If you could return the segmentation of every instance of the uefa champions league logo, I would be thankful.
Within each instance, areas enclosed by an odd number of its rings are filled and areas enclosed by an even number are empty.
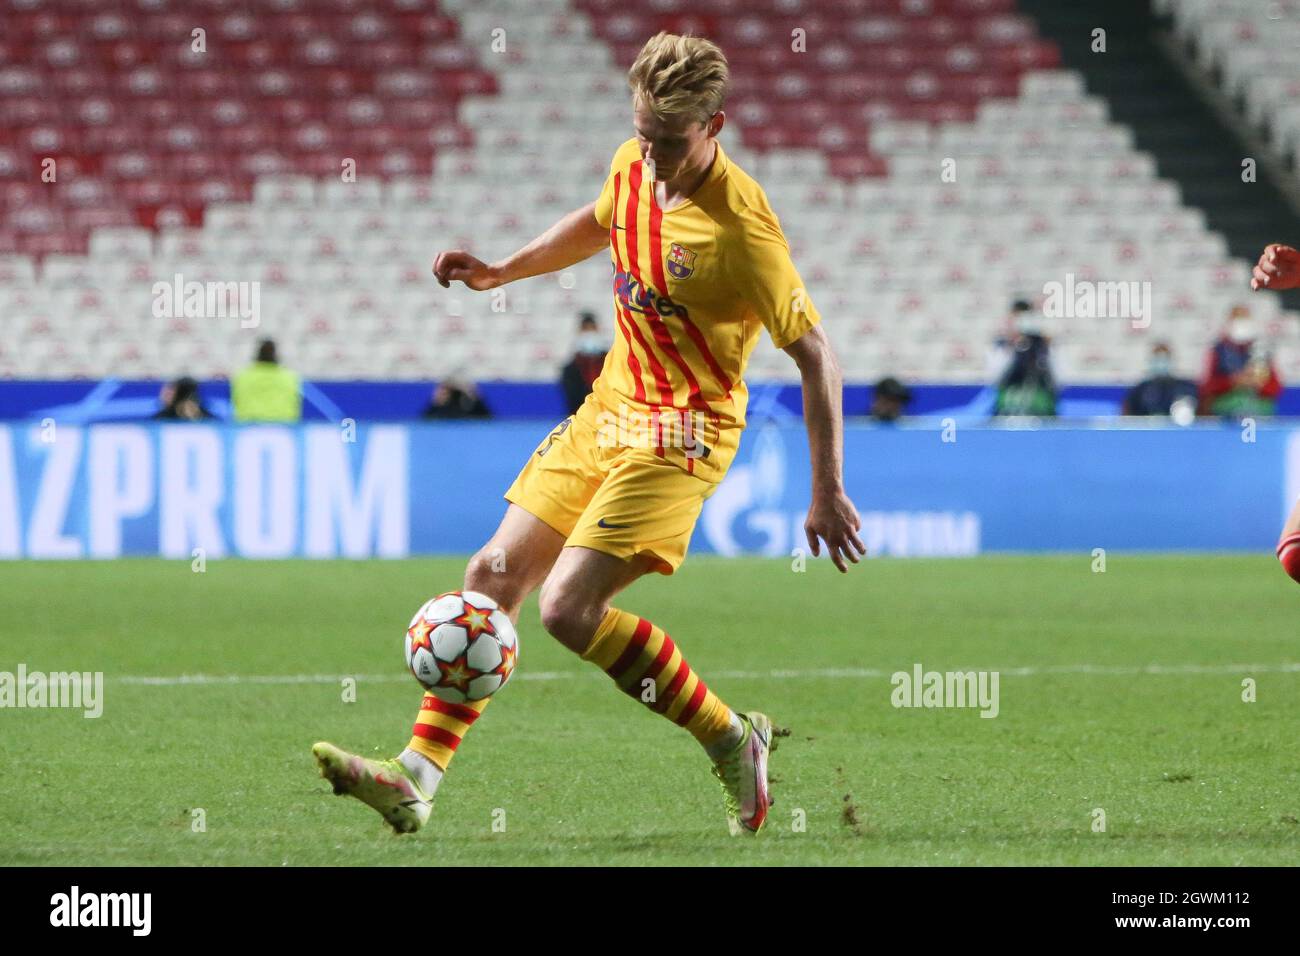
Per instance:
[[[787,452],[780,428],[769,422],[759,427],[754,435],[755,447],[750,463],[734,465],[716,492],[706,501],[701,520],[701,526],[708,541],[719,554],[732,555],[753,551],[769,556],[786,555],[798,540],[804,518],[803,511],[781,509],[786,487]],[[742,545],[736,538],[736,526],[743,523],[745,529],[762,536],[763,542],[756,547]]]
[[[812,489],[802,481],[800,469],[806,450],[790,451],[780,422],[769,419],[751,429],[744,440],[754,448],[747,462],[738,459],[712,496],[705,503],[700,520],[702,539],[720,555],[758,554],[768,557],[798,556],[807,547],[803,526]],[[970,556],[980,552],[981,522],[979,513],[961,508],[877,508],[861,510],[861,535],[871,557],[947,557]],[[863,496],[863,503],[874,498]],[[792,466],[792,457],[800,463]]]

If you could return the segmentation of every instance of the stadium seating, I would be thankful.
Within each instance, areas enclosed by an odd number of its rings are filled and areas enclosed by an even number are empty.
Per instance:
[[[1167,339],[1190,374],[1230,305],[1244,296],[1250,271],[1181,199],[1074,73],[1055,69],[1056,55],[1009,0],[537,0],[527,5],[490,0],[190,2],[0,0],[8,28],[0,46],[0,377],[228,375],[250,359],[257,337],[276,336],[286,361],[311,378],[554,378],[567,356],[580,308],[608,313],[609,263],[602,257],[486,295],[439,288],[428,273],[434,252],[459,245],[491,258],[513,249],[598,192],[613,151],[631,132],[624,71],[643,39],[658,28],[693,29],[721,40],[733,63],[735,86],[723,143],[765,186],[852,381],[893,374],[916,381],[977,382],[987,378],[986,350],[1015,295],[1039,295],[1048,281],[1149,281],[1153,320],[1145,330],[1124,317],[1052,321],[1062,377],[1077,382],[1128,381],[1139,374],[1153,338]],[[176,283],[257,283],[259,323],[160,314]],[[1300,376],[1300,337],[1269,296],[1256,301],[1284,372]],[[755,354],[750,377],[793,379],[794,365],[765,342]],[[208,54],[190,54],[190,30],[206,21]],[[40,159],[57,158],[57,184],[39,182]],[[356,182],[340,178],[342,159],[356,159]],[[36,94],[44,81],[59,88],[57,99]]]
[[[1257,128],[1267,131],[1283,153],[1300,165],[1300,72],[1297,68],[1297,49],[1300,45],[1300,0],[1272,0],[1266,4],[1250,0],[1158,0],[1157,7],[1172,16],[1177,35],[1195,49],[1200,66],[1220,83],[1225,93],[1246,105],[1246,116]]]

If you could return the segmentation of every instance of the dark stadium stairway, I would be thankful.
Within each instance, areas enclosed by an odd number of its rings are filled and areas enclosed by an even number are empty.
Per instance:
[[[1059,43],[1063,67],[1081,72],[1089,93],[1107,98],[1113,120],[1133,128],[1137,148],[1153,154],[1160,176],[1179,182],[1185,204],[1204,210],[1210,228],[1223,234],[1233,255],[1253,263],[1265,244],[1276,241],[1300,245],[1300,219],[1261,169],[1254,184],[1241,181],[1241,162],[1250,152],[1198,94],[1158,44],[1158,34],[1168,27],[1143,0],[1018,0],[1019,9],[1037,20],[1040,34]],[[1092,53],[1092,31],[1099,27],[1106,29],[1106,53]],[[1300,309],[1300,291],[1283,294],[1285,308]]]

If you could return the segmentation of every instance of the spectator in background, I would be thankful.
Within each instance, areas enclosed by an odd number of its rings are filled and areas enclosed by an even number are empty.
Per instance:
[[[580,318],[580,323],[574,355],[562,370],[561,381],[569,414],[576,412],[592,389],[592,385],[602,370],[608,349],[605,337],[601,334],[594,313],[582,312]]]
[[[1206,374],[1200,390],[1202,414],[1225,416],[1270,415],[1274,413],[1282,385],[1268,355],[1256,342],[1256,329],[1248,307],[1238,304],[1232,309],[1225,332],[1211,348],[1207,357]]]
[[[1003,353],[1005,365],[995,379],[997,392],[994,414],[1000,416],[1032,416],[1047,417],[1056,415],[1057,387],[1050,354],[1050,342],[1042,331],[1041,317],[1029,301],[1021,299],[1013,303],[1011,318],[1015,327],[995,343],[995,349]]]
[[[1134,416],[1172,416],[1176,402],[1181,409],[1190,405],[1190,418],[1195,412],[1198,389],[1196,383],[1190,380],[1176,377],[1172,370],[1172,354],[1169,345],[1163,342],[1156,342],[1153,346],[1148,368],[1148,376],[1130,389],[1123,401],[1122,414]]]
[[[1026,299],[1020,298],[1013,301],[1010,310],[1005,318],[1003,328],[995,338],[987,354],[986,373],[989,382],[997,383],[1010,365],[1023,316],[1027,316],[1033,309],[1032,303]]]
[[[871,418],[879,422],[893,422],[903,415],[912,397],[910,390],[895,377],[889,376],[880,380],[875,386],[870,411]]]
[[[201,421],[214,417],[202,406],[197,380],[185,375],[172,383],[165,384],[160,393],[161,408],[153,417],[158,420],[185,421]]]
[[[231,394],[235,420],[242,422],[274,422],[295,423],[301,420],[302,392],[300,375],[279,365],[275,342],[267,338],[260,342],[255,361],[236,375],[231,382]]]
[[[424,419],[441,420],[491,417],[490,409],[478,394],[473,384],[448,377],[437,385],[432,394],[430,402],[422,414]]]

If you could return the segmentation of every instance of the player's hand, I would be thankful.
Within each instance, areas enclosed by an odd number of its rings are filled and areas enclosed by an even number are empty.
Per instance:
[[[432,270],[438,282],[446,289],[452,281],[460,281],[473,291],[485,291],[501,285],[500,277],[495,267],[484,262],[464,250],[454,250],[441,253],[436,257]]]
[[[1300,287],[1300,252],[1292,247],[1275,243],[1267,245],[1252,272],[1251,289],[1256,290],[1264,288],[1281,291]]]
[[[860,556],[865,556],[866,548],[857,533],[861,527],[861,520],[852,501],[841,491],[825,495],[815,495],[805,522],[804,529],[813,556],[820,556],[820,539],[824,540],[833,563],[842,573],[846,573],[848,569],[845,559],[857,564]]]

